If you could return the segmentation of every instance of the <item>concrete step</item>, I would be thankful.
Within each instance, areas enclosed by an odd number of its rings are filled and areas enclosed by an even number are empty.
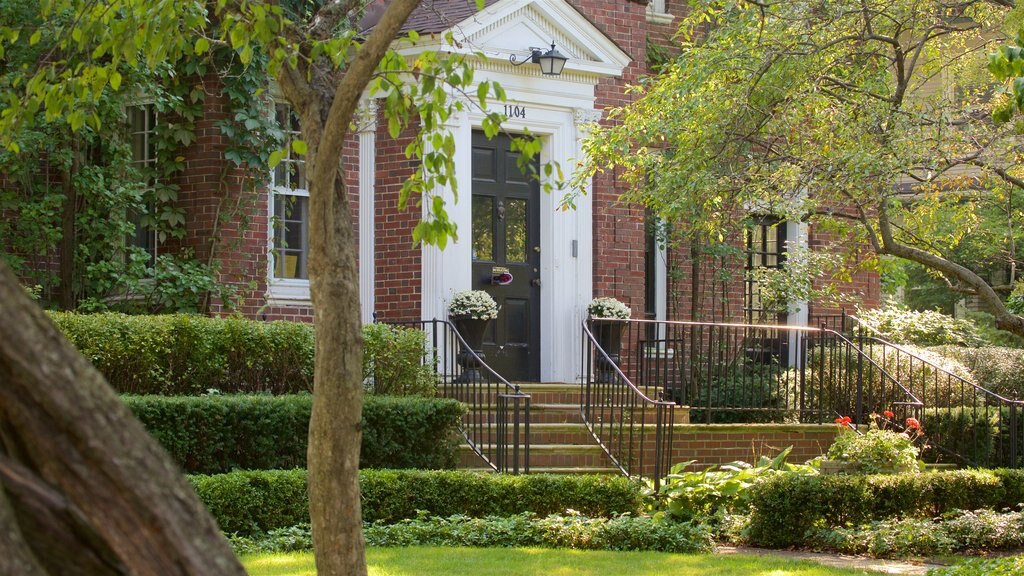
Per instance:
[[[589,474],[613,477],[621,475],[621,471],[615,467],[530,467],[529,474],[547,474],[568,475]],[[460,467],[460,470],[481,473],[494,473],[495,471],[489,467],[485,468]]]
[[[613,467],[601,447],[594,443],[590,445],[556,444],[530,445],[530,469],[567,468],[598,468],[607,469]],[[483,467],[480,459],[468,445],[461,445],[459,451],[459,469],[471,469]]]

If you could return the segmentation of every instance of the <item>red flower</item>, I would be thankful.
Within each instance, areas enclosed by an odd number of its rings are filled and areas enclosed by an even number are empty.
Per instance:
[[[906,427],[913,429],[920,429],[920,424],[918,420],[911,417],[906,419]]]
[[[883,412],[883,415],[888,419],[893,419],[895,414],[891,411],[887,410]]]
[[[852,422],[852,418],[848,416],[844,416],[842,417],[838,417],[833,421],[841,427],[849,427]]]

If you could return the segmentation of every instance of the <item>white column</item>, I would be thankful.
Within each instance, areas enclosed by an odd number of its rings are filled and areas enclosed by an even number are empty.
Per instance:
[[[458,239],[450,239],[443,250],[435,246],[424,244],[421,249],[422,292],[421,318],[426,320],[447,318],[447,306],[453,293],[471,288],[472,196],[472,126],[468,113],[464,111],[451,118],[448,124],[456,143],[454,180],[458,183],[457,196],[450,186],[435,192],[444,198],[449,219],[456,224]],[[426,219],[432,218],[430,202],[424,199],[422,217]]]
[[[359,144],[359,279],[362,323],[372,323],[375,306],[375,193],[376,101],[371,100],[364,103],[357,116]]]

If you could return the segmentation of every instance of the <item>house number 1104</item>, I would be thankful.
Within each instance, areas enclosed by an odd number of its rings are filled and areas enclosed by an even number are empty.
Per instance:
[[[510,118],[514,118],[525,119],[526,115],[526,110],[524,106],[510,105],[505,104],[504,107],[504,112],[506,117]]]

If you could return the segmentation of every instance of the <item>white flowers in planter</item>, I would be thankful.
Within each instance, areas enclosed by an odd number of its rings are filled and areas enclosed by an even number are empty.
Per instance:
[[[450,317],[462,316],[467,316],[474,319],[483,320],[489,320],[497,318],[499,309],[495,301],[487,292],[480,290],[468,290],[456,293],[453,297],[449,305],[448,310]]]
[[[587,307],[587,311],[590,317],[596,318],[629,319],[631,316],[631,309],[619,300],[611,297],[602,297],[593,299]]]

